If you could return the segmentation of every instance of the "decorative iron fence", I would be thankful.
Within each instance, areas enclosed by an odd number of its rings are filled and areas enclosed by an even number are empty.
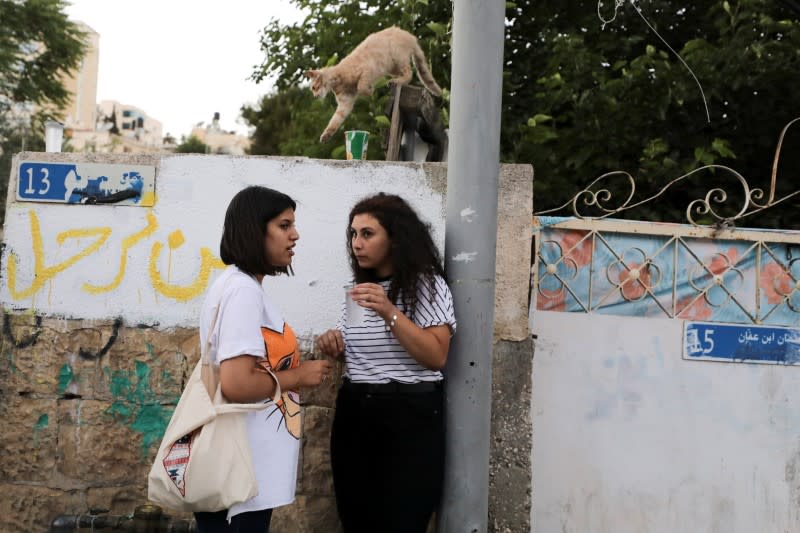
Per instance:
[[[751,187],[736,170],[720,166],[703,167],[670,182],[655,195],[635,201],[635,179],[625,172],[614,172],[601,176],[559,208],[537,212],[533,220],[536,248],[533,281],[535,309],[574,312],[663,317],[718,322],[783,326],[800,325],[800,232],[791,231],[735,229],[741,221],[800,194],[800,190],[776,198],[778,163],[785,133],[799,118],[789,123],[781,133],[776,151],[770,188],[766,191]],[[692,201],[686,208],[687,225],[616,220],[611,217],[652,202],[668,200],[668,192],[683,181],[709,168],[726,171],[742,189],[744,203],[727,217],[719,213],[730,195],[723,188],[713,188],[702,198]],[[611,208],[612,194],[603,184],[605,180],[621,175],[626,178],[631,190],[619,206]],[[715,220],[705,227],[697,222],[698,215]],[[567,210],[574,216],[569,218],[549,216]],[[583,207],[597,212],[597,216],[588,216],[581,211]]]

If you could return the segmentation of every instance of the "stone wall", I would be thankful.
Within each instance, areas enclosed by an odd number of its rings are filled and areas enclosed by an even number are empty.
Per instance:
[[[28,314],[5,315],[0,370],[0,416],[4,424],[0,462],[0,531],[44,531],[57,514],[85,513],[90,509],[108,509],[113,514],[127,514],[146,501],[146,477],[163,432],[193,366],[199,358],[197,330],[184,328],[161,331],[148,326],[122,325],[113,321],[97,322],[43,318]],[[301,392],[304,406],[304,432],[297,504],[279,510],[275,516],[275,531],[338,531],[329,465],[328,438],[337,383],[331,381],[325,388]],[[312,357],[310,339],[303,339],[303,358]]]
[[[54,317],[40,296],[39,305],[5,301],[0,363],[0,414],[5,429],[0,437],[0,531],[44,531],[57,514],[85,513],[92,508],[109,509],[112,514],[126,514],[146,501],[146,475],[173,408],[199,355],[197,329],[176,323],[137,320],[142,312],[122,313],[116,318],[95,319],[98,311],[77,303],[71,318]],[[531,350],[527,322],[530,258],[531,168],[526,166],[505,166],[501,176],[495,342],[495,390],[492,449],[490,518],[493,531],[528,531],[530,500],[530,370]],[[275,533],[306,532],[334,533],[339,530],[330,472],[328,442],[337,382],[330,382],[324,389],[300,392],[304,409],[304,433],[296,504],[276,510],[273,522]],[[412,165],[401,171],[414,177],[422,167],[425,186],[442,201],[445,184],[443,165]],[[300,335],[303,357],[312,357],[314,335],[321,332],[317,327]],[[273,164],[275,160],[264,158],[203,158],[219,165],[218,159]],[[443,238],[443,208],[431,214],[434,230]],[[299,283],[312,287],[320,278],[318,273],[298,273]],[[6,224],[5,235],[17,235],[25,225]],[[329,168],[324,163],[299,161],[315,170]],[[181,168],[180,158],[168,158],[167,168]],[[306,242],[317,232],[316,227],[305,228]],[[194,304],[162,301],[160,305],[199,305],[200,297]],[[11,211],[29,208],[9,200]],[[45,239],[57,231],[43,226]],[[6,249],[2,271],[5,279],[8,254]],[[332,172],[341,170],[341,164],[330,164]],[[356,194],[366,188],[359,182],[355,186]],[[305,211],[314,209],[306,200]],[[166,178],[156,184],[165,188]],[[84,312],[93,317],[79,319]],[[162,313],[180,314],[174,309]],[[197,158],[186,158],[193,165]]]
[[[190,329],[162,331],[147,327],[123,326],[114,321],[94,322],[45,318],[31,314],[6,314],[3,318],[2,362],[0,368],[0,417],[3,421],[2,449],[0,461],[0,531],[45,531],[54,516],[64,513],[80,513],[92,508],[106,508],[115,513],[126,514],[146,498],[146,475],[173,407],[180,395],[190,367],[198,356],[196,332]]]

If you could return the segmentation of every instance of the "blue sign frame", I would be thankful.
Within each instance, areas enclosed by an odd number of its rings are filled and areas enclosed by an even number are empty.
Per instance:
[[[718,323],[686,322],[684,330],[683,351],[685,359],[791,365],[800,365],[800,328],[771,327],[752,325],[738,325]]]
[[[17,174],[17,200],[24,201],[75,204],[107,204],[151,207],[155,201],[155,167],[142,165],[82,163],[63,163],[28,161],[21,161]]]

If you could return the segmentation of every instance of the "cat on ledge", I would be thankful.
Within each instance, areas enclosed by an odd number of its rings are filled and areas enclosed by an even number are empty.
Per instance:
[[[310,79],[310,88],[315,97],[324,98],[329,91],[333,92],[337,102],[337,108],[320,138],[320,142],[327,142],[340,127],[352,111],[356,99],[359,95],[372,96],[376,82],[385,76],[392,76],[391,82],[401,85],[408,84],[412,78],[411,62],[413,62],[421,82],[430,93],[438,97],[443,93],[431,73],[424,54],[415,36],[406,31],[396,27],[391,27],[369,35],[349,54],[335,66],[306,71],[305,76]]]

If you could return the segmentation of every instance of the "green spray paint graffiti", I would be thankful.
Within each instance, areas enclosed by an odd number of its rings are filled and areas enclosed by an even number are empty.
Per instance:
[[[13,353],[10,351],[6,353],[6,358],[8,365],[8,367],[12,374],[16,374],[18,372],[18,368],[15,366],[13,357]]]
[[[44,429],[48,426],[49,422],[49,418],[47,414],[42,414],[37,421],[34,427],[35,431],[40,431]]]
[[[135,361],[134,370],[118,370],[112,371],[107,366],[103,369],[110,384],[110,390],[114,400],[111,406],[107,409],[106,413],[135,432],[139,433],[143,436],[142,447],[142,459],[148,459],[149,449],[152,444],[159,442],[163,435],[174,409],[171,405],[162,405],[165,399],[158,396],[151,386],[150,379],[150,368],[148,364],[142,361]],[[176,404],[180,396],[166,399],[166,403]],[[154,359],[152,348],[148,343],[148,351],[152,359]]]
[[[72,367],[66,362],[61,368],[59,373],[58,384],[58,394],[64,394],[67,388],[74,379],[74,373]]]
[[[41,414],[38,419],[34,426],[33,439],[33,443],[36,448],[40,445],[40,436],[42,431],[46,429],[49,424],[49,418],[48,414]]]

